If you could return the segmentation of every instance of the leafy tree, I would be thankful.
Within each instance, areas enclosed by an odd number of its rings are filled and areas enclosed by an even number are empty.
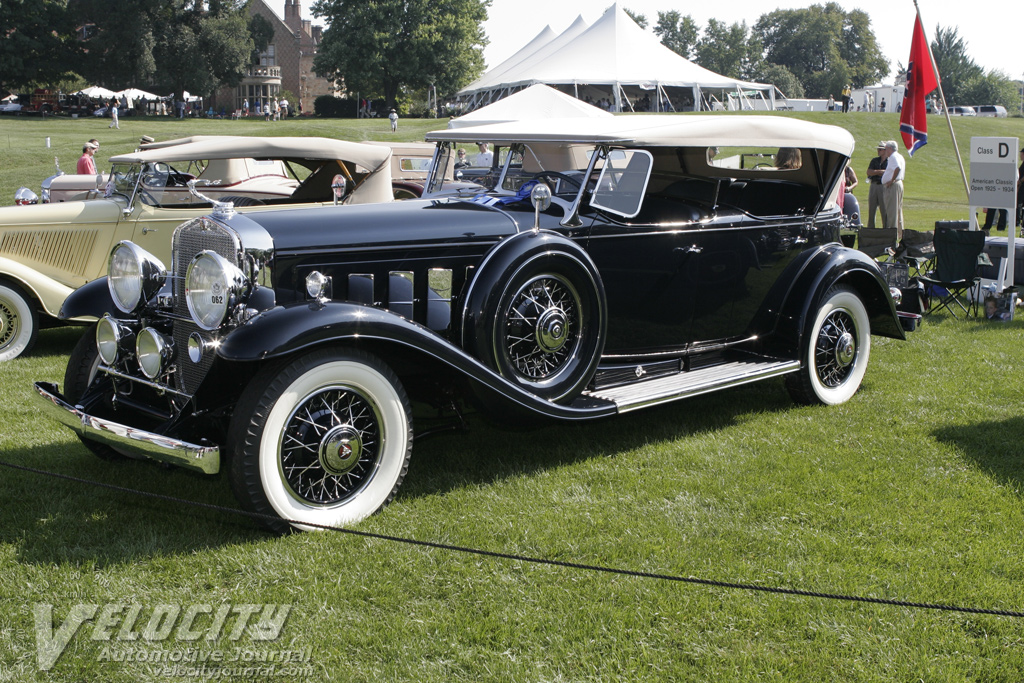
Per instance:
[[[805,92],[801,83],[786,67],[776,64],[762,62],[760,66],[751,76],[752,80],[760,82],[774,84],[787,98],[805,98]]]
[[[807,96],[816,98],[839,94],[846,83],[858,87],[873,84],[888,74],[889,66],[878,46],[866,14],[859,10],[846,13],[837,3],[831,2],[825,5],[814,5],[805,9],[777,10],[761,16],[752,31],[762,41],[765,61],[786,67],[802,84]]]
[[[710,19],[697,46],[695,62],[707,69],[729,77],[745,80],[751,79],[761,63],[761,53],[760,42],[751,35],[746,22],[734,23],[730,26],[715,19]]]
[[[88,28],[83,44],[86,55],[81,64],[82,74],[92,81],[115,89],[123,86],[156,84],[180,94],[184,90],[208,95],[222,85],[234,86],[241,81],[255,48],[252,28],[262,31],[266,28],[249,20],[246,0],[119,0],[117,11],[111,11],[109,0],[70,0],[69,9],[80,24]]]
[[[648,25],[648,22],[646,16],[642,14],[629,9],[630,8],[624,8],[624,10],[628,16],[634,20],[641,28],[646,29]]]
[[[1010,113],[1020,108],[1020,92],[1016,83],[1001,71],[993,70],[986,74],[978,76],[969,81],[962,91],[965,102],[975,105],[988,104],[996,104],[1003,105]]]
[[[394,107],[401,90],[423,88],[433,84],[440,93],[452,93],[468,83],[483,71],[483,48],[487,43],[482,27],[490,0],[340,0],[317,0],[311,8],[315,16],[326,19],[328,24],[313,66],[317,74],[343,84],[347,91],[365,96],[383,95],[388,107]]]
[[[78,62],[75,24],[67,11],[66,0],[1,0],[0,5],[0,32],[4,36],[0,43],[0,92],[5,95],[9,90],[26,89],[32,86],[45,86],[72,74]]]
[[[695,49],[697,45],[699,29],[697,24],[690,15],[682,16],[678,11],[673,10],[665,12],[658,12],[658,21],[653,32],[660,38],[662,44],[687,59],[693,59],[695,55]]]
[[[250,59],[251,64],[258,64],[260,56],[267,48],[274,38],[274,27],[266,18],[258,14],[253,14],[250,18],[248,27],[249,33],[253,40],[253,53]]]
[[[984,70],[967,55],[967,43],[959,35],[956,27],[943,28],[937,24],[934,38],[931,44],[933,58],[941,80],[942,90],[948,105],[969,105],[981,103],[968,97],[966,91],[969,84],[984,77]]]

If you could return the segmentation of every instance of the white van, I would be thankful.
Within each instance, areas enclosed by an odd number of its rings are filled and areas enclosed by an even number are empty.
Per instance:
[[[1006,108],[1001,105],[982,105],[974,107],[978,116],[991,117],[1006,118],[1008,114]]]
[[[967,106],[951,106],[949,109],[949,114],[952,116],[975,116],[978,114],[973,107]]]

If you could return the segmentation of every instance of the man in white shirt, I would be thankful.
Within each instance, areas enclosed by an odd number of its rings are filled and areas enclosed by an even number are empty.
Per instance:
[[[904,225],[902,208],[905,172],[905,161],[897,150],[897,144],[894,140],[890,140],[885,143],[885,170],[881,178],[885,208],[886,228],[897,228],[897,241],[902,239]]]
[[[479,152],[475,157],[473,165],[477,167],[491,167],[493,159],[493,153],[489,151],[487,143],[479,142],[478,147]]]

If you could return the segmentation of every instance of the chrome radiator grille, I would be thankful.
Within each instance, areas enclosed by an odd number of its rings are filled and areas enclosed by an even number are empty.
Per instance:
[[[238,264],[241,247],[235,235],[216,223],[203,217],[182,225],[176,231],[173,244],[174,294],[174,304],[173,311],[176,317],[173,329],[173,337],[176,349],[176,363],[175,383],[178,390],[191,394],[198,389],[213,363],[212,354],[206,354],[198,364],[192,362],[187,353],[189,336],[194,332],[200,333],[205,340],[211,340],[217,335],[199,328],[191,319],[185,297],[185,278],[189,264],[196,255],[205,250],[212,251]]]

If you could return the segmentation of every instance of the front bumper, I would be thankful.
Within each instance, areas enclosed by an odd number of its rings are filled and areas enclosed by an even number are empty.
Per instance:
[[[49,415],[84,438],[108,445],[119,450],[127,450],[147,458],[210,474],[216,474],[220,468],[220,456],[219,447],[193,444],[86,414],[81,408],[71,405],[60,393],[56,385],[44,382],[36,382],[34,386]]]

